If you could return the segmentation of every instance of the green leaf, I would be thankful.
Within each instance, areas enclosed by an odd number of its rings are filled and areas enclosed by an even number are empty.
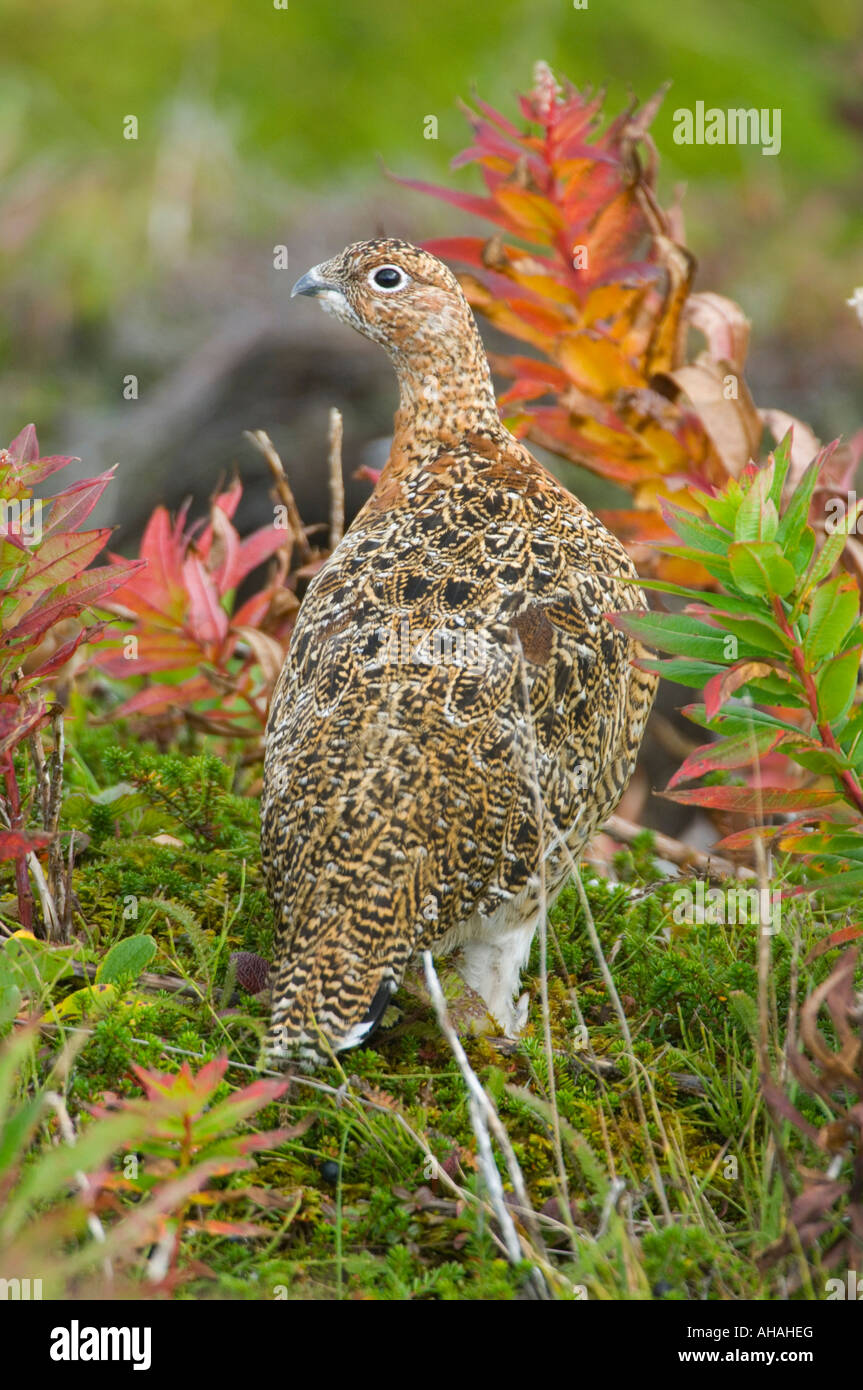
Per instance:
[[[726,667],[711,663],[690,661],[671,658],[667,660],[643,660],[639,664],[648,670],[656,672],[667,680],[701,689],[713,677],[725,671]]]
[[[722,661],[729,659],[725,655],[726,636],[722,631],[691,615],[679,614],[647,613],[642,615],[627,614],[616,614],[613,620],[615,625],[648,643],[672,654],[697,659]]]
[[[797,580],[794,569],[775,542],[754,541],[746,543],[736,543],[731,546],[728,553],[734,585],[745,593],[765,596],[776,595],[783,597],[792,591]]]
[[[863,705],[857,705],[851,712],[842,730],[842,742],[850,747],[863,733]]]
[[[815,666],[825,655],[838,653],[860,614],[860,596],[856,584],[850,575],[840,575],[818,587],[812,597],[809,612],[809,626],[803,642],[804,650],[811,664]]]
[[[731,494],[730,490],[726,489],[720,494],[713,496],[698,491],[693,493],[710,518],[716,525],[733,534],[737,510],[741,501],[740,491],[738,486],[736,496]]]
[[[34,1099],[24,1102],[9,1114],[0,1132],[0,1174],[7,1172],[22,1158],[44,1113],[45,1105],[42,1094],[38,1094]]]
[[[783,489],[791,461],[791,450],[793,431],[790,427],[786,434],[771,455],[774,469],[774,475],[772,485],[770,489],[770,498],[777,510],[780,509]]]
[[[79,1135],[74,1145],[65,1144],[41,1152],[36,1162],[26,1168],[23,1178],[7,1201],[0,1220],[0,1231],[7,1240],[22,1226],[34,1206],[57,1197],[73,1182],[77,1172],[94,1172],[104,1164],[109,1157],[134,1141],[146,1128],[146,1119],[141,1116],[125,1113],[93,1123]]]
[[[849,765],[854,771],[859,773],[863,768],[863,740],[859,740],[854,748],[852,739],[852,745],[853,751],[849,751],[847,754]]]
[[[711,720],[707,718],[704,703],[694,703],[684,707],[683,713],[694,722],[704,727],[720,731],[724,734],[746,733],[751,727],[763,724],[797,735],[801,732],[799,727],[744,701],[730,699],[723,707],[721,713]]]
[[[814,560],[806,576],[803,587],[803,595],[807,594],[829,576],[845,547],[848,534],[856,525],[858,507],[855,507],[837,526],[836,532],[827,535],[820,551]]]
[[[0,978],[0,1031],[4,1030],[8,1024],[12,1023],[17,1015],[22,1003],[22,996],[19,988],[7,980]]]
[[[807,525],[804,529],[801,537],[795,549],[791,552],[786,551],[797,574],[802,576],[809,567],[815,550],[816,538],[813,528]]]
[[[750,649],[750,654],[760,655],[766,653],[787,657],[791,645],[775,621],[765,612],[763,618],[735,618],[730,615],[716,614],[717,618],[721,618],[726,628]]]
[[[671,505],[666,504],[662,509],[664,518],[672,529],[684,542],[720,556],[727,552],[729,537],[719,533],[715,524],[696,515],[690,511]]]
[[[780,521],[776,537],[779,544],[789,553],[796,549],[807,525],[813,494],[823,462],[819,455],[809,466],[798,484]]]
[[[848,768],[848,761],[842,754],[825,747],[812,747],[810,741],[802,744],[794,750],[794,759],[802,767],[817,774],[838,776]]]
[[[863,835],[849,831],[834,832],[806,833],[796,832],[783,836],[780,842],[780,849],[807,856],[812,855],[841,856],[859,860],[863,859]]]
[[[736,543],[759,542],[772,542],[778,531],[778,516],[777,509],[769,495],[774,479],[774,469],[772,465],[761,470],[745,495],[738,509],[735,523],[734,538]]]
[[[852,893],[856,896],[858,891],[863,885],[863,868],[849,870],[845,869],[839,874],[825,878],[816,879],[809,883],[793,890],[791,896],[802,896],[816,891],[820,893],[838,893],[844,895]]]
[[[863,622],[858,621],[852,624],[846,633],[842,643],[843,650],[847,650],[853,646],[855,647],[863,645]]]
[[[6,941],[0,950],[0,988],[17,987],[25,997],[40,998],[47,994],[50,985],[72,972],[74,948],[53,947],[21,931]]]
[[[789,680],[777,675],[760,677],[748,683],[746,689],[755,698],[764,703],[789,708],[808,708],[808,701],[802,693],[797,693],[797,688]]]
[[[151,935],[142,934],[119,940],[110,950],[99,966],[96,975],[96,981],[104,984],[130,981],[136,979],[147,967],[157,952],[157,944]]]
[[[858,673],[860,664],[860,649],[856,648],[835,658],[823,667],[816,680],[819,710],[822,719],[831,725],[846,713],[852,702],[856,690]]]
[[[706,591],[698,591],[665,581],[638,578],[631,582],[640,587],[651,591],[675,594],[690,601],[690,605],[697,616],[699,608],[705,605],[721,610],[716,616],[722,617],[729,613],[765,620],[765,608],[763,603],[754,598],[730,594],[725,592],[717,593]]]
[[[12,1034],[3,1044],[0,1054],[0,1152],[3,1156],[3,1161],[0,1165],[0,1173],[4,1172],[14,1153],[6,1143],[6,1127],[13,1112],[12,1098],[19,1083],[19,1076],[25,1065],[32,1057],[34,1051],[35,1035],[33,1028],[26,1028]]]

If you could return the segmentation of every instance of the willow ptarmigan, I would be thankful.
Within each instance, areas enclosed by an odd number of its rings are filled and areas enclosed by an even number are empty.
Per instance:
[[[262,813],[263,856],[276,916],[272,1020],[267,1049],[312,1066],[328,1053],[359,1044],[372,1033],[414,952],[458,950],[457,968],[507,1033],[518,1032],[526,1019],[527,997],[513,1003],[538,919],[541,870],[549,903],[591,835],[614,810],[631,775],[656,686],[655,678],[635,668],[636,645],[603,618],[605,612],[645,605],[631,562],[620,543],[501,424],[483,344],[455,275],[434,256],[394,239],[355,244],[301,277],[291,293],[318,297],[323,307],[384,347],[394,363],[401,389],[391,454],[368,501],[307,590],[272,705],[267,736]]]

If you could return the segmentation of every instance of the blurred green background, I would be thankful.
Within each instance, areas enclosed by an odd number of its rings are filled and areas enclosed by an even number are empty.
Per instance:
[[[304,344],[332,362],[331,402],[340,404],[340,382],[357,407],[346,418],[346,461],[359,462],[370,440],[384,432],[394,399],[383,361],[351,375],[366,348],[289,305],[290,274],[273,269],[273,245],[286,243],[295,275],[352,238],[385,230],[419,240],[470,225],[462,215],[394,185],[383,169],[478,188],[476,171],[447,172],[450,159],[469,142],[457,101],[473,89],[515,118],[515,92],[530,87],[534,60],[543,57],[578,86],[608,84],[608,114],[615,114],[632,90],[642,101],[667,79],[673,83],[652,129],[661,155],[660,190],[667,204],[682,184],[688,243],[700,260],[698,285],[737,298],[754,323],[750,376],[756,401],[802,414],[824,436],[853,430],[863,419],[860,383],[863,330],[845,301],[863,278],[863,14],[860,0],[684,0],[593,0],[581,11],[568,0],[374,0],[292,0],[281,10],[268,1],[124,0],[3,0],[0,22],[0,440],[34,419],[44,450],[84,453],[87,474],[116,461],[166,495],[198,445],[212,449],[215,467],[242,453],[242,427],[281,428],[290,453],[290,425],[324,388],[305,378]],[[674,109],[706,105],[781,108],[783,147],[775,159],[749,147],[674,145]],[[228,442],[209,445],[208,427],[226,397],[233,401]],[[293,442],[306,459],[319,423],[317,408]],[[139,376],[139,401],[122,400],[125,374]],[[138,117],[139,139],[122,139],[125,116]],[[423,139],[423,121],[438,116],[438,140]],[[200,489],[200,468],[189,466],[190,485]]]

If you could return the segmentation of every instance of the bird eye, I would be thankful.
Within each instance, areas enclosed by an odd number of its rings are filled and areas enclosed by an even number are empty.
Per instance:
[[[407,277],[398,267],[391,265],[385,265],[373,271],[370,277],[371,283],[379,288],[390,291],[400,288],[406,281]]]

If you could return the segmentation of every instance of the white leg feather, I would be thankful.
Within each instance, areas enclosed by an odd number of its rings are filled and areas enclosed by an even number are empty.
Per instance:
[[[538,919],[534,917],[526,923],[506,929],[491,929],[462,945],[456,965],[464,981],[484,999],[489,1011],[508,1036],[516,1036],[523,1028],[527,1019],[529,996],[525,992],[517,1002],[513,1000],[519,988],[520,974],[527,961]]]

